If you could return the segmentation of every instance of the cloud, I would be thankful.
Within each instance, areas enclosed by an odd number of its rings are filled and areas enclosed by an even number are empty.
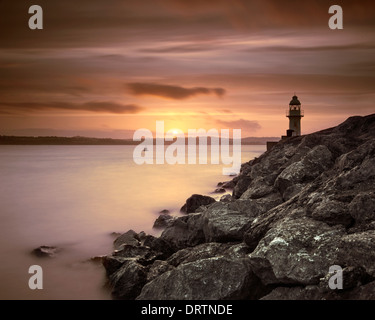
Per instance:
[[[244,52],[253,52],[257,51],[264,52],[262,51],[275,52],[284,52],[288,53],[303,52],[314,52],[337,51],[344,52],[342,51],[363,50],[371,50],[375,49],[375,44],[371,43],[365,43],[360,43],[339,44],[335,45],[328,45],[320,46],[322,45],[306,46],[263,46],[248,48],[244,49]]]
[[[145,48],[140,50],[140,52],[147,53],[171,53],[175,54],[182,53],[191,53],[209,51],[210,51],[218,49],[212,45],[210,46],[206,44],[202,45],[203,44],[186,44],[182,45],[170,46],[166,46],[160,47],[160,46],[153,48]]]
[[[149,83],[128,83],[127,86],[131,94],[138,96],[139,95],[152,95],[165,98],[177,99],[178,100],[185,99],[198,95],[206,94],[204,95],[213,94],[219,97],[223,97],[226,92],[224,88],[212,88],[200,87],[186,88],[179,86]]]
[[[9,113],[16,111],[27,112],[33,111],[54,110],[66,110],[79,111],[102,112],[120,114],[134,114],[139,112],[144,109],[144,108],[134,104],[125,104],[125,105],[107,101],[92,101],[88,102],[79,104],[80,103],[60,102],[39,103],[37,102],[6,102],[0,103],[0,113],[4,114]]]
[[[249,131],[256,131],[260,129],[262,129],[261,128],[260,124],[256,121],[249,120],[243,119],[239,119],[237,120],[228,121],[220,120],[216,120],[216,123],[221,126],[223,126],[230,129],[241,129],[248,132]]]

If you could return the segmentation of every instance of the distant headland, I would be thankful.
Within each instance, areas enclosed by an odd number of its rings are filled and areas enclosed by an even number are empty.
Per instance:
[[[97,138],[77,136],[71,137],[45,136],[12,136],[0,135],[0,145],[137,145],[141,142],[128,139]],[[242,145],[266,145],[266,141],[277,141],[280,139],[277,137],[247,137],[241,139]],[[170,142],[165,142],[165,144],[170,144],[174,142]],[[156,139],[154,139],[154,144],[156,143]]]

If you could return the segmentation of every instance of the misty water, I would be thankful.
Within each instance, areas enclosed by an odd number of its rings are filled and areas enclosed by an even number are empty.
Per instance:
[[[91,257],[111,253],[114,238],[111,232],[124,232],[131,229],[157,235],[161,232],[151,228],[160,211],[164,209],[170,210],[172,215],[180,215],[179,209],[187,198],[194,193],[206,194],[219,198],[223,194],[215,195],[211,194],[219,181],[229,181],[230,177],[222,175],[223,164],[191,165],[186,164],[168,165],[136,165],[133,160],[134,146],[0,146],[0,253],[1,257],[0,272],[0,299],[111,299],[110,292],[106,285],[104,267],[89,260]],[[43,290],[31,290],[27,284],[31,275],[27,272],[30,266],[37,264],[43,268]],[[37,258],[29,252],[42,245],[56,246],[63,249],[53,258]],[[265,146],[249,146],[242,146],[242,162],[250,160],[264,152]]]

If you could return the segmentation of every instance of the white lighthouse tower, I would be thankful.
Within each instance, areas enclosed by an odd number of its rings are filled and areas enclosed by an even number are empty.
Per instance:
[[[304,111],[301,108],[301,104],[296,95],[295,94],[289,104],[289,108],[286,113],[286,115],[289,119],[289,130],[287,130],[287,136],[300,136],[301,134],[301,119],[304,115]]]

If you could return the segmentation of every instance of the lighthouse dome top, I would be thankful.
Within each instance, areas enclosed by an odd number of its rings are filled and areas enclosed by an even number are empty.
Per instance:
[[[299,101],[297,96],[295,94],[292,98],[292,99],[289,104],[290,105],[301,105],[300,101]]]

